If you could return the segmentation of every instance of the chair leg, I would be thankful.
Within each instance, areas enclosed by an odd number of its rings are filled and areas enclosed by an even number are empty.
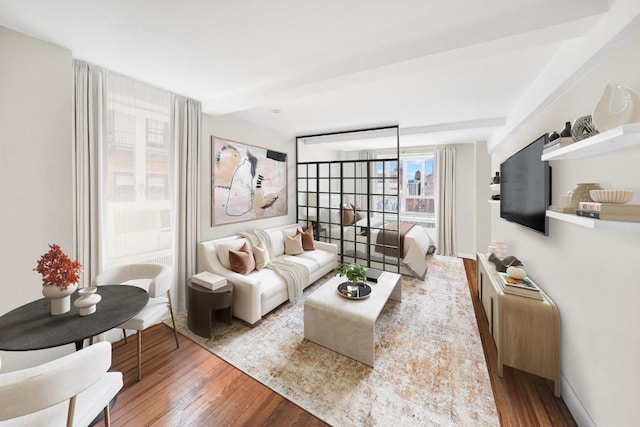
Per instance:
[[[109,404],[107,404],[107,405],[104,409],[104,421],[105,427],[110,427],[110,413]]]
[[[169,303],[169,307],[173,326],[175,340],[176,342],[176,347],[179,348],[179,342],[177,332],[174,315],[172,305],[171,295],[170,292],[167,292],[168,296]]]
[[[141,348],[142,344],[141,339],[141,331],[137,331],[137,351],[138,371],[138,381],[142,380],[141,379]]]
[[[69,401],[68,411],[67,420],[67,427],[71,427],[73,426],[73,422],[74,414],[75,410],[76,396],[72,396],[70,400]]]
[[[123,335],[125,342],[125,344],[127,344],[127,340],[126,329],[122,329]]]

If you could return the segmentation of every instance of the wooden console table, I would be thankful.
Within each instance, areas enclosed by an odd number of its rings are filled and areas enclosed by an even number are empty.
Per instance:
[[[502,378],[504,365],[508,366],[550,379],[554,382],[554,395],[561,397],[560,366],[560,321],[558,309],[553,301],[543,292],[543,301],[504,293],[501,281],[493,263],[489,262],[485,255],[477,253],[477,296],[481,301],[489,322],[489,327],[497,348],[498,375]]]

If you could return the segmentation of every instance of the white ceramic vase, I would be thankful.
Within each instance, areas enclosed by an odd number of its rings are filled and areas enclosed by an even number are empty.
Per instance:
[[[77,283],[69,285],[65,290],[56,285],[47,285],[43,286],[42,291],[43,295],[50,300],[50,311],[51,315],[59,315],[70,311],[70,296],[78,287]]]
[[[80,316],[86,316],[95,313],[96,309],[96,304],[101,301],[101,296],[96,293],[98,287],[86,287],[80,289],[78,293],[81,296],[74,301],[74,306],[78,308]]]
[[[592,119],[598,131],[602,132],[626,124],[640,122],[640,95],[635,90],[623,86],[607,84],[601,97],[595,106],[592,113]]]

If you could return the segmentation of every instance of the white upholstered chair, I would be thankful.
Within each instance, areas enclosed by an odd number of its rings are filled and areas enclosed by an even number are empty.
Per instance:
[[[104,410],[105,426],[110,426],[109,404],[123,386],[122,376],[121,372],[107,372],[111,365],[111,343],[101,342],[49,362],[37,366],[0,375],[0,426],[88,426]]]
[[[137,330],[138,381],[141,379],[141,354],[142,348],[141,331],[155,324],[164,317],[169,309],[173,325],[176,347],[179,347],[179,343],[174,319],[170,292],[171,280],[171,270],[169,266],[157,264],[128,264],[107,269],[95,277],[93,282],[94,286],[121,284],[129,284],[144,288],[149,294],[149,301],[145,307],[131,319],[119,326],[124,330]]]

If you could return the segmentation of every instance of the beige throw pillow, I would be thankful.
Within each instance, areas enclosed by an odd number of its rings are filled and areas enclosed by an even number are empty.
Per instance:
[[[255,260],[257,270],[260,270],[270,263],[270,259],[268,251],[264,247],[262,243],[261,243],[253,248],[253,253]]]
[[[295,255],[300,254],[304,252],[302,244],[302,238],[301,234],[296,234],[295,236],[291,237],[285,234],[284,236],[285,248],[285,254],[290,255]]]

